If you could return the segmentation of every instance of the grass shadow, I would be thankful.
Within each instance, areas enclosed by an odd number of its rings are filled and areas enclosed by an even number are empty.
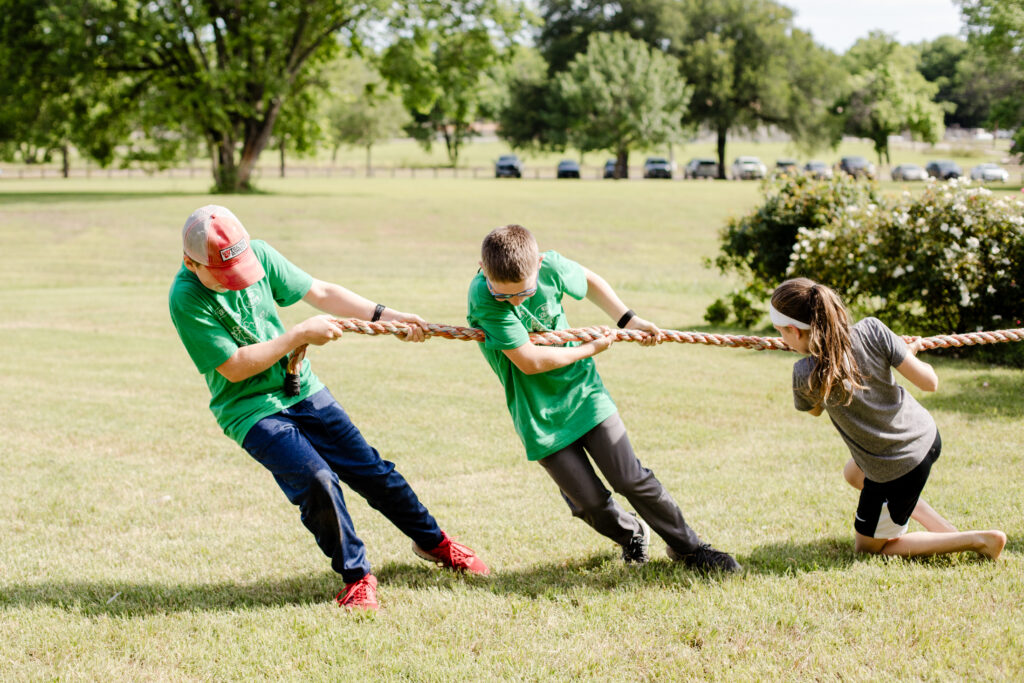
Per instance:
[[[1024,378],[996,375],[980,370],[964,379],[951,380],[945,383],[936,394],[929,396],[926,404],[929,410],[954,412],[975,418],[1024,418],[1024,403],[1014,399],[1019,396],[1024,388]]]
[[[326,603],[344,586],[339,576],[329,570],[280,580],[197,584],[142,583],[127,581],[49,581],[5,586],[0,594],[0,608],[43,606],[85,616],[137,617],[181,612],[232,611],[294,605],[314,605]],[[500,595],[513,595],[537,600],[576,601],[580,592],[632,591],[653,587],[686,591],[696,586],[742,579],[738,576],[698,573],[681,564],[659,557],[640,567],[624,565],[615,552],[601,552],[586,558],[549,563],[513,571],[497,570],[487,577],[451,573],[422,562],[408,563],[386,563],[374,569],[384,595],[390,586],[416,590],[453,590],[460,586]],[[759,546],[747,556],[738,556],[746,574],[788,576],[824,570],[847,568],[867,558],[854,553],[852,538],[827,538],[805,543],[776,543]],[[942,567],[985,561],[966,554],[900,560]],[[1005,550],[1009,552],[1024,552],[1024,540],[1011,538]]]
[[[278,580],[184,584],[122,581],[45,581],[4,586],[0,594],[0,609],[41,606],[87,616],[133,617],[182,612],[233,611],[267,607],[321,604],[331,599],[343,586],[340,576],[330,571]],[[629,589],[652,585],[677,585],[685,588],[696,583],[723,580],[728,577],[705,577],[667,560],[654,561],[642,567],[626,567],[614,553],[601,553],[585,559],[546,564],[518,571],[497,571],[487,578],[444,571],[426,563],[386,563],[374,569],[384,594],[390,585],[418,590],[454,588],[461,585],[499,594],[524,596],[536,599],[563,599],[571,591],[578,589],[600,590]]]
[[[142,191],[138,192],[106,191],[32,192],[0,191],[0,204],[6,204],[18,202],[32,202],[46,204],[77,203],[94,201],[98,202],[155,199],[178,197],[186,197],[205,196],[207,192],[185,191],[166,191],[162,192]]]

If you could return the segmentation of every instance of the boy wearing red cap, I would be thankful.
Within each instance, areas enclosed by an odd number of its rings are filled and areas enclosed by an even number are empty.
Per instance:
[[[301,519],[347,585],[336,600],[346,608],[377,609],[376,578],[372,575],[363,544],[355,532],[339,484],[344,482],[412,539],[415,554],[450,569],[486,575],[490,571],[469,547],[457,543],[442,531],[401,474],[366,442],[340,405],[310,369],[308,361],[301,363],[299,395],[285,395],[284,384],[289,352],[305,344],[321,345],[341,337],[343,330],[331,316],[405,322],[412,326],[406,341],[424,341],[423,319],[376,304],[338,285],[317,280],[298,268],[265,242],[251,239],[239,220],[225,207],[209,205],[192,212],[183,228],[184,260],[170,290],[169,307],[178,334],[211,392],[210,407],[223,431],[272,473],[287,498],[301,509]],[[286,331],[275,306],[289,306],[301,300],[329,314],[314,316]]]

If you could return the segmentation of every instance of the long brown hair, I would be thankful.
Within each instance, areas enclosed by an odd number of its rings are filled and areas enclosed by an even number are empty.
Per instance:
[[[849,316],[839,296],[831,289],[806,278],[798,278],[784,281],[773,292],[771,302],[774,308],[785,315],[810,325],[808,351],[817,361],[809,379],[809,389],[815,394],[821,394],[821,404],[825,404],[834,391],[837,395],[836,402],[846,406],[852,401],[853,390],[865,388],[860,382],[863,378],[852,352]]]

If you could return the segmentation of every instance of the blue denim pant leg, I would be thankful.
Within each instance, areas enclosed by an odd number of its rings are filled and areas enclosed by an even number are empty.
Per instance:
[[[421,547],[432,550],[442,540],[442,534],[436,522],[392,463],[384,460],[366,441],[328,390],[324,389],[313,396],[259,422],[246,435],[242,447],[268,469],[290,501],[300,507],[302,521],[314,535],[319,546],[332,561],[332,567],[348,582],[356,581],[371,570],[363,544],[356,534],[344,502],[339,480],[347,484]]]

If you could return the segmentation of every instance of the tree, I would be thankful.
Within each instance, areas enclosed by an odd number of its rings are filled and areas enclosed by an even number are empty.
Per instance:
[[[679,75],[679,66],[677,60],[651,48],[643,42],[620,33],[610,34],[598,33],[592,35],[586,53],[577,56],[558,77],[557,82],[569,119],[568,140],[583,152],[594,150],[609,150],[615,152],[617,163],[616,177],[625,177],[630,148],[649,148],[679,139],[682,135],[681,119],[685,114],[691,91]]]
[[[967,23],[968,41],[987,55],[993,63],[1009,67],[1015,75],[1024,74],[1024,0],[958,0]],[[1012,151],[1018,154],[1024,154],[1024,92],[1018,79],[1017,87],[1001,96],[994,105],[994,117],[1000,126],[1016,129]]]
[[[725,178],[727,137],[731,133],[754,130],[762,126],[772,126],[788,133],[805,149],[838,142],[837,129],[831,115],[830,106],[839,92],[840,77],[833,56],[815,43],[809,34],[792,27],[792,10],[768,0],[682,0],[681,4],[688,23],[673,52],[679,54],[686,80],[696,86],[687,121],[695,125],[706,125],[716,133],[720,177]]]
[[[371,68],[363,59],[351,58],[335,64],[330,77],[330,102],[327,112],[327,135],[332,147],[332,161],[336,158],[339,148],[344,145],[352,145],[364,148],[366,152],[366,172],[368,176],[372,174],[371,153],[372,146],[379,141],[392,137],[399,133],[409,118],[399,97],[387,90],[379,73]]]
[[[843,57],[843,61],[850,72],[847,94],[841,98],[838,106],[845,119],[845,129],[848,134],[871,139],[880,162],[889,162],[888,142],[889,136],[907,131],[928,142],[937,142],[943,135],[943,106],[933,101],[938,88],[936,84],[928,82],[917,69],[917,54],[913,49],[899,44],[888,34],[876,31],[857,41]]]
[[[542,14],[547,22],[538,41],[554,72],[585,44],[585,38],[596,32],[620,30],[680,59],[681,75],[694,89],[684,125],[709,127],[717,136],[720,177],[724,178],[727,135],[770,125],[789,133],[797,144],[806,150],[837,143],[841,132],[830,108],[839,95],[842,78],[834,56],[792,25],[792,11],[770,0],[621,0],[617,2],[600,2],[593,0],[542,0]]]
[[[370,15],[382,0],[306,0],[300,3],[271,0],[238,0],[229,4],[210,0],[139,0],[113,3],[106,0],[76,0],[72,2],[50,1],[47,5],[65,14],[63,25],[56,27],[59,36],[82,32],[80,62],[108,75],[108,83],[117,90],[108,97],[123,112],[144,108],[148,125],[178,132],[177,140],[194,136],[204,141],[211,158],[215,189],[228,192],[249,190],[256,160],[270,142],[285,103],[310,86],[309,75],[314,68],[338,52],[342,46],[338,35],[345,31],[351,41],[360,20]],[[162,141],[176,145],[175,136],[168,136]]]
[[[450,163],[457,165],[461,145],[473,134],[472,125],[487,106],[485,99],[493,91],[488,80],[489,69],[503,59],[510,59],[514,53],[511,49],[514,37],[522,31],[528,20],[528,15],[522,6],[510,0],[427,0],[416,5],[416,11],[405,11],[392,19],[392,26],[399,37],[384,51],[380,72],[401,91],[403,102],[414,120],[405,129],[429,150],[437,136],[443,137]]]
[[[108,97],[114,89],[103,79],[98,79],[93,65],[80,59],[84,35],[80,24],[70,23],[62,7],[28,0],[0,0],[0,103],[0,155],[27,163],[48,162],[56,151],[61,154],[64,177],[69,173],[69,149],[74,146],[103,163],[110,163],[117,138],[127,133],[122,110],[112,105]]]

